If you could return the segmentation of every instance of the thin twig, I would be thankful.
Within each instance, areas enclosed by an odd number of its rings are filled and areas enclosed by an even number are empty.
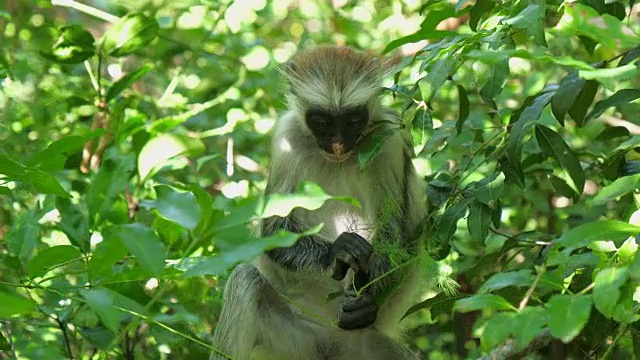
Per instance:
[[[54,6],[60,6],[72,8],[79,11],[84,13],[95,17],[108,22],[116,22],[121,19],[116,16],[106,12],[90,6],[71,0],[52,0],[51,3]]]
[[[543,274],[545,273],[546,269],[547,268],[542,267],[539,271],[533,283],[527,291],[524,297],[520,303],[518,309],[518,311],[522,311],[526,306],[534,291]]]
[[[70,359],[74,359],[72,352],[70,342],[67,331],[66,326],[60,319],[59,317],[56,317],[55,320],[58,325],[59,329],[62,331],[66,350]]]
[[[602,360],[608,360],[611,355],[617,344],[627,331],[628,329],[628,325],[626,324],[622,324],[624,325],[620,325],[618,332],[612,342],[609,346],[605,352],[602,357]]]

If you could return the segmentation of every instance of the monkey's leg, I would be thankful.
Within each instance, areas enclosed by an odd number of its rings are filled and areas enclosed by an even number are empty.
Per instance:
[[[370,360],[385,360],[389,359],[400,360],[418,360],[417,356],[407,348],[397,343],[389,337],[377,331],[372,331],[362,336],[362,358]]]
[[[225,290],[223,307],[214,336],[213,347],[236,360],[297,359],[321,359],[316,332],[297,314],[292,311],[290,307],[273,288],[255,266],[244,264],[235,268],[227,283]],[[226,357],[214,352],[211,356],[211,360],[222,360]]]

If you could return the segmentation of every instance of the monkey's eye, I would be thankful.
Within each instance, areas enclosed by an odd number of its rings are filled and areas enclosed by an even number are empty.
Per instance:
[[[309,122],[313,127],[318,128],[323,128],[327,126],[328,125],[328,121],[323,117],[319,116],[312,116],[309,120]]]
[[[358,127],[362,124],[363,120],[364,119],[357,117],[359,118],[354,118],[350,120],[347,124],[348,126],[353,128]]]

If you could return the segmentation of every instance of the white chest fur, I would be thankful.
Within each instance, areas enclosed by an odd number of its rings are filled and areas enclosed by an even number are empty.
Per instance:
[[[355,199],[360,203],[360,207],[345,201],[333,200],[327,201],[321,208],[314,211],[300,210],[296,217],[305,221],[305,225],[310,227],[321,223],[325,224],[319,234],[325,241],[332,242],[343,232],[354,232],[369,240],[375,226],[372,205],[364,200],[370,198],[366,195],[370,190],[370,184],[361,179],[357,169],[350,167],[337,167],[329,177],[326,173],[310,173],[303,181],[313,181],[322,187],[324,191],[333,196],[345,196]]]

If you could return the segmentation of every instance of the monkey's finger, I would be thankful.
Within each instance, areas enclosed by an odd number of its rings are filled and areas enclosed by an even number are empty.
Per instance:
[[[334,258],[336,259],[336,263],[340,263],[341,262],[346,264],[355,271],[359,271],[360,267],[357,261],[351,254],[347,252],[339,251],[334,254]]]
[[[370,277],[368,273],[364,271],[358,271],[354,274],[354,278],[353,282],[355,286],[355,288],[359,290],[365,286],[371,281]]]
[[[373,300],[371,296],[367,294],[363,294],[358,297],[346,297],[342,305],[342,310],[349,312],[353,312],[362,309],[377,309],[377,304]]]
[[[335,280],[339,281],[344,279],[347,273],[350,268],[350,265],[342,261],[336,260],[338,261],[334,261],[332,277]]]
[[[343,304],[338,315],[338,326],[342,329],[349,330],[362,329],[372,325],[375,321],[377,317],[377,305],[372,302],[367,302],[362,304],[358,304],[358,306],[352,309],[351,305],[354,305],[356,297]]]

